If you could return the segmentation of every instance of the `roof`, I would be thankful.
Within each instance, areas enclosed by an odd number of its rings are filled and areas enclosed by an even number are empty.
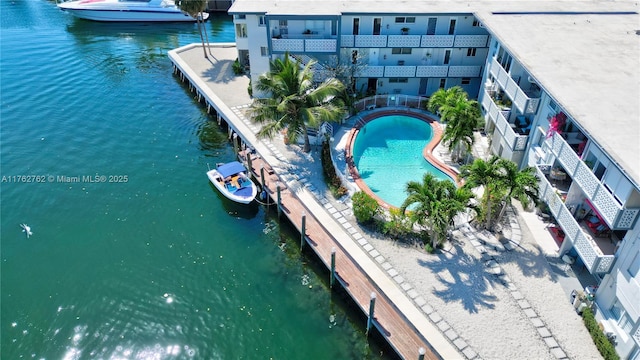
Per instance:
[[[246,171],[246,169],[242,163],[235,161],[234,162],[230,162],[219,166],[218,165],[217,170],[223,178],[237,174]]]
[[[488,1],[432,0],[428,1],[408,0],[324,0],[320,1],[282,0],[236,0],[228,13],[257,13],[271,15],[323,16],[353,14],[399,14],[474,13],[492,35],[496,37],[538,82],[541,87],[556,100],[570,117],[612,158],[637,186],[640,182],[640,25],[639,6],[637,2],[612,0],[606,1],[543,0],[537,1],[499,0]]]

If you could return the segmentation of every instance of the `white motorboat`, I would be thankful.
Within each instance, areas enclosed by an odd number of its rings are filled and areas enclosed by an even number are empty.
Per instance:
[[[216,168],[208,171],[207,175],[212,184],[226,197],[231,200],[239,203],[248,204],[257,196],[257,186],[250,179],[247,175],[247,171],[243,164],[236,161],[223,164],[218,164]]]
[[[60,9],[73,15],[79,18],[96,21],[113,22],[193,22],[197,19],[180,10],[175,4],[173,0],[73,0],[56,4]],[[202,12],[200,19],[204,21],[208,19],[209,13]]]

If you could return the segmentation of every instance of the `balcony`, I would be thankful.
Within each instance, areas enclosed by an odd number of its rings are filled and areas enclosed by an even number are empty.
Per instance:
[[[631,229],[640,212],[640,208],[624,208],[614,197],[593,173],[591,169],[581,160],[569,143],[559,134],[555,133],[550,138],[546,139],[543,145],[545,152],[550,153],[554,155],[570,177],[578,184],[582,191],[607,223],[611,229],[624,230]]]
[[[272,38],[272,52],[284,52],[288,51],[292,53],[312,52],[333,53],[337,52],[337,39],[303,39],[281,38]]]
[[[480,75],[481,66],[450,66],[449,68],[448,77],[479,77]]]
[[[384,77],[415,77],[416,71],[416,66],[385,66]]]
[[[524,114],[531,114],[536,112],[541,98],[530,98],[519,86],[506,70],[500,65],[494,57],[489,64],[489,73],[493,76],[504,91],[513,101],[513,102],[520,112]]]
[[[495,127],[500,133],[506,143],[512,151],[521,151],[525,150],[528,139],[528,135],[524,135],[518,134],[508,121],[502,112],[502,110],[494,101],[485,89],[482,99],[482,105],[487,111],[489,118],[495,125]],[[494,144],[500,144],[500,141],[493,141]]]
[[[455,35],[422,35],[420,46],[428,48],[449,47],[453,47],[455,39]]]
[[[537,166],[537,174],[540,180],[540,199],[547,203],[552,214],[554,216],[565,235],[564,241],[570,241],[578,253],[589,272],[593,274],[597,273],[601,274],[610,272],[613,266],[615,256],[612,252],[609,247],[598,244],[602,240],[595,239],[581,227],[556,191],[556,190],[547,179],[541,169],[541,166]],[[543,165],[547,167],[550,165]]]
[[[363,48],[403,47],[408,47],[415,48],[419,47],[426,48],[447,48],[456,47],[467,48],[474,47],[478,48],[487,47],[488,35],[340,35],[341,47],[346,48],[358,47]]]

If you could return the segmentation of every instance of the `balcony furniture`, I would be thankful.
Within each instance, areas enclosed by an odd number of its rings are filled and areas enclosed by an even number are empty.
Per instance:
[[[555,168],[554,168],[550,170],[550,175],[549,175],[551,179],[561,181],[565,181],[566,179],[567,174],[563,171],[559,169]]]
[[[561,260],[565,263],[565,267],[564,270],[566,271],[575,263],[576,259],[566,254],[562,256]]]
[[[587,226],[594,236],[599,237],[609,237],[611,232],[607,225],[602,222],[599,218],[595,216],[590,216],[586,221]]]

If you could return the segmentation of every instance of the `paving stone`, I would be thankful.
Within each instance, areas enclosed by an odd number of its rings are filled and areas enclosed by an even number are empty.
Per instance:
[[[457,338],[457,339],[453,341],[453,344],[460,350],[461,350],[467,347],[469,345],[461,338]]]
[[[499,266],[497,262],[495,260],[491,260],[489,261],[485,264],[486,266],[491,268],[496,267],[498,267]]]
[[[420,297],[415,298],[414,300],[416,304],[417,305],[421,307],[422,306],[426,304],[426,300],[422,297],[418,296]]]
[[[540,327],[542,328],[537,328],[538,333],[540,334],[542,338],[549,337],[552,335],[546,327]]]
[[[525,315],[529,318],[533,318],[537,317],[537,313],[531,308],[528,308],[523,311]]]
[[[481,243],[476,240],[471,240],[470,243],[475,247],[481,246]]]
[[[529,319],[536,329],[538,327],[544,327],[544,323],[543,322],[540,318],[537,317]]]
[[[386,262],[382,264],[382,268],[385,270],[388,270],[393,267],[392,266],[390,263]]]
[[[392,277],[394,277],[398,275],[398,272],[393,268],[392,268],[388,270],[388,274]]]
[[[334,208],[332,204],[327,202],[327,203],[324,204],[324,206],[327,210],[328,209]]]
[[[515,248],[514,244],[510,241],[504,244],[504,248],[509,251],[511,251],[515,249]]]
[[[506,288],[511,291],[517,290],[517,286],[512,282],[507,282],[507,284],[505,284]]]
[[[365,245],[363,245],[363,249],[368,252],[374,249],[372,245],[368,243]]]
[[[454,339],[458,338],[458,334],[452,329],[450,329],[445,332],[445,336],[449,339],[453,341]]]
[[[452,328],[450,326],[446,321],[442,320],[444,321],[440,321],[437,325],[440,330],[440,331],[445,332],[450,329]]]
[[[340,218],[343,216],[338,212],[337,211],[331,215],[336,219]]]
[[[354,235],[358,232],[357,231],[353,226],[349,227],[345,226],[345,227],[347,230],[349,234]]]
[[[369,253],[373,258],[377,258],[375,257],[382,255],[376,250],[374,249],[369,252]]]
[[[366,239],[362,238],[361,237],[358,241],[358,243],[362,246],[364,246],[368,244],[368,241]]]
[[[563,359],[567,357],[563,350],[561,348],[557,347],[550,350],[551,353],[558,359]]]
[[[357,240],[361,239],[364,237],[359,233],[354,233],[353,236],[354,239]]]
[[[339,218],[337,218],[338,222],[342,225],[346,224],[348,222],[347,219],[345,219],[341,214]]]
[[[387,260],[382,256],[381,255],[376,257],[375,258],[376,262],[380,264],[384,263]]]
[[[531,307],[527,300],[520,300],[519,299],[518,304],[521,309],[527,309]]]
[[[442,320],[441,316],[436,312],[435,311],[430,314],[429,313],[429,317],[434,323],[438,324],[437,323]]]
[[[399,284],[402,284],[404,282],[404,278],[400,275],[398,275],[393,277],[393,280]]]
[[[551,349],[551,348],[555,348],[559,346],[557,342],[554,337],[545,337],[547,338],[543,338],[543,339],[548,347]]]
[[[489,269],[488,268],[488,272],[494,275],[498,275],[502,274],[502,268],[498,266],[499,267],[493,267]]]
[[[405,291],[408,291],[412,289],[412,287],[410,283],[406,282],[405,282],[401,284],[401,288]]]
[[[516,300],[520,300],[524,298],[522,294],[518,291],[515,291],[511,293],[512,297]]]
[[[467,359],[475,359],[477,355],[477,353],[470,347],[466,347],[462,352]]]
[[[427,304],[426,304],[421,307],[421,308],[424,312],[424,313],[428,315],[434,312],[434,308]]]

